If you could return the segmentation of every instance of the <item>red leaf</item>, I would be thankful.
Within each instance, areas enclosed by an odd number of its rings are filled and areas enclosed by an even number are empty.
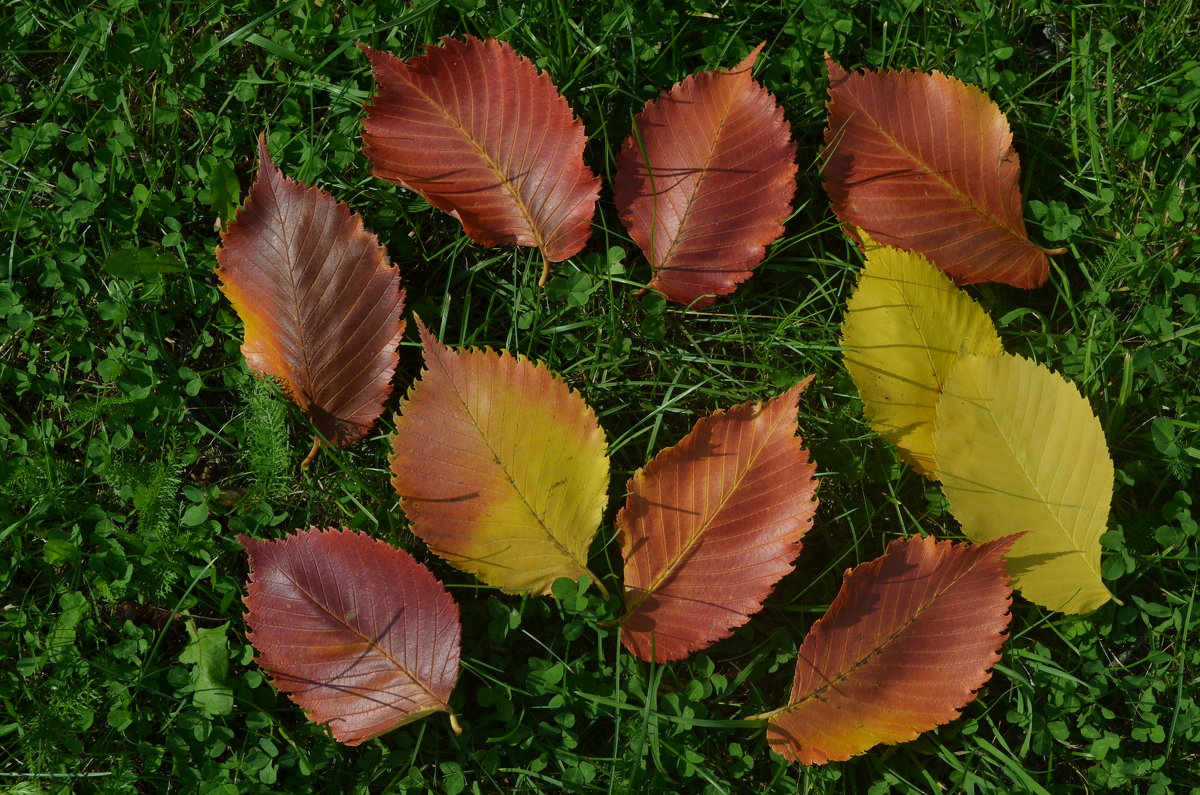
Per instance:
[[[663,662],[683,658],[729,635],[759,609],[778,581],[789,572],[816,510],[814,466],[795,431],[799,396],[811,379],[764,403],[745,403],[702,419],[682,442],[658,455],[628,482],[629,497],[616,522],[625,563],[626,616],[622,620],[622,643],[641,659]]]
[[[922,732],[954,719],[990,676],[1011,618],[1008,613],[1012,592],[1005,574],[1003,557],[1018,536],[1011,536],[975,546],[914,536],[892,542],[883,556],[847,572],[839,594],[825,616],[815,623],[799,650],[790,704],[770,715],[767,732],[772,749],[791,760],[812,764],[849,759],[879,743],[896,743],[914,739]]]
[[[613,192],[622,220],[656,272],[649,286],[677,302],[705,308],[715,302],[712,296],[732,293],[765,256],[765,247],[781,235],[795,189],[795,146],[790,139],[790,128],[772,94],[751,78],[752,67],[763,46],[759,45],[735,68],[694,74],[645,106],[620,154]]]
[[[329,725],[336,740],[353,746],[436,711],[447,711],[457,732],[457,722],[447,702],[458,675],[460,652],[460,625],[457,604],[431,573],[406,552],[349,530],[309,528],[280,541],[258,541],[243,535],[237,538],[250,557],[251,576],[245,601],[251,641],[260,654],[255,660],[269,672],[277,688],[310,713],[313,722]]]
[[[961,284],[995,281],[1025,288],[1041,287],[1048,275],[1047,251],[1028,241],[1018,184],[1020,167],[1006,118],[982,90],[935,71],[931,74],[906,71],[848,73],[827,57],[830,102],[824,152],[824,184],[838,218],[853,231],[861,227],[877,243],[921,253]]]
[[[291,399],[304,410],[319,431],[338,447],[347,447],[365,435],[382,412],[399,358],[396,351],[403,329],[404,294],[398,273],[374,235],[364,229],[361,219],[327,193],[288,178],[271,162],[264,139],[259,140],[260,174],[216,252],[221,288],[246,327],[242,351],[251,369],[278,378]]]
[[[561,261],[577,253],[587,243],[600,183],[583,162],[585,131],[549,78],[504,42],[467,37],[465,42],[443,37],[441,46],[428,46],[424,56],[406,60],[364,47],[380,89],[367,108],[363,139],[375,175],[417,192],[435,206],[457,217],[470,237],[485,246],[514,245],[539,247],[546,261]]]

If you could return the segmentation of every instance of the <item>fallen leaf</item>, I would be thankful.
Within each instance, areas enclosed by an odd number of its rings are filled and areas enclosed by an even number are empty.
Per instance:
[[[836,215],[851,231],[862,228],[878,243],[922,253],[959,283],[1002,282],[1027,289],[1043,285],[1048,275],[1047,251],[1029,241],[1024,222],[1019,187],[1020,166],[1006,118],[982,90],[936,71],[931,74],[902,70],[847,72],[826,56],[829,81],[828,121],[825,133],[823,178]]]
[[[243,207],[222,237],[217,253],[219,285],[246,327],[242,352],[253,371],[279,379],[286,393],[308,416],[320,433],[337,447],[347,447],[365,436],[382,411],[398,361],[397,349],[403,330],[404,293],[398,272],[373,234],[366,231],[360,218],[327,193],[286,177],[270,160],[263,137],[259,139],[260,170]]]
[[[425,369],[404,400],[392,438],[391,479],[414,532],[438,555],[491,585],[512,592],[549,593],[554,579],[585,574],[601,585],[586,567],[587,554],[607,501],[608,467],[605,437],[591,408],[559,378],[529,360],[487,350],[450,350],[418,321],[425,357]]]
[[[701,419],[683,441],[659,454],[629,481],[627,503],[615,519],[625,565],[625,615],[621,621],[623,645],[639,658],[661,662],[682,659],[724,637],[749,620],[782,577],[790,572],[817,507],[815,467],[797,434],[796,414],[800,395],[811,378],[766,403],[745,403]]]
[[[1025,532],[1008,557],[1008,571],[1015,587],[1029,600],[1050,609],[1068,613],[1088,613],[1112,598],[1102,581],[1100,536],[1106,531],[1115,471],[1100,424],[1089,404],[1075,386],[1043,366],[1019,356],[1006,354],[991,358],[963,357],[948,379],[938,406],[934,441],[939,477],[952,512],[967,537],[978,543],[1017,532]]]
[[[771,749],[790,760],[812,765],[849,759],[880,743],[892,744],[915,739],[920,733],[955,719],[989,677],[1006,636],[1012,592],[1005,577],[1003,557],[1014,539],[1006,538],[976,546],[914,536],[893,541],[882,557],[848,571],[830,610],[814,624],[797,653],[797,668],[788,705],[768,715],[767,734]]]
[[[795,145],[791,140],[789,126],[773,95],[751,77],[751,70],[762,48],[761,44],[733,69],[695,73],[647,105],[634,121],[634,131],[622,148],[614,181],[615,200],[625,225],[655,270],[648,288],[662,291],[670,300],[699,307],[711,306],[717,296],[731,293],[765,257],[765,247],[782,235],[795,187]]]
[[[962,354],[999,355],[1003,349],[990,317],[963,291],[921,255],[875,245],[866,237],[866,262],[847,307],[842,329],[842,345],[845,364],[861,396],[866,417],[875,430],[898,447],[901,455],[917,472],[935,478],[933,439],[935,409],[944,383]]]
[[[429,203],[459,219],[470,238],[485,246],[511,245],[539,247],[546,263],[565,260],[582,249],[588,239],[600,182],[583,162],[585,131],[549,77],[505,43],[494,39],[484,41],[469,36],[462,40],[443,38],[440,46],[428,46],[425,55],[406,60],[362,46],[372,66],[379,90],[366,109],[363,138],[373,174],[421,194]]]
[[[243,535],[237,539],[249,555],[251,572],[246,602],[249,639],[259,653],[255,661],[268,671],[276,687],[308,712],[312,721],[328,725],[337,741],[353,746],[438,711],[448,712],[455,732],[460,730],[448,700],[458,677],[461,632],[457,605],[439,581],[407,552],[347,529],[313,528],[277,541],[256,540]]]

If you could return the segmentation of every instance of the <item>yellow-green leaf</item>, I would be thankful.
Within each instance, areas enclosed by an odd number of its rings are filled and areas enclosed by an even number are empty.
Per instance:
[[[1099,421],[1077,388],[1040,364],[1007,353],[993,357],[964,356],[946,382],[938,407],[934,439],[940,480],[953,512],[967,537],[977,543],[1024,531],[1007,557],[1009,574],[1015,587],[1031,602],[1070,614],[1094,610],[1112,597],[1100,579],[1100,537],[1106,528],[1115,473]]]
[[[971,298],[923,256],[895,248],[876,246],[863,236],[868,246],[866,264],[854,293],[848,301],[842,332],[845,363],[861,395],[865,415],[873,428],[900,449],[901,455],[918,473],[935,478],[932,435],[935,409],[943,384],[963,352],[985,356],[1001,354],[1002,347],[990,318]]]
[[[410,391],[397,418],[390,462],[394,484],[414,533],[450,563],[503,590],[548,593],[555,579],[585,574],[596,580],[586,566],[587,551],[599,525],[607,500],[608,466],[605,437],[591,408],[557,376],[527,359],[489,350],[450,350],[423,325],[419,325],[427,367]]]

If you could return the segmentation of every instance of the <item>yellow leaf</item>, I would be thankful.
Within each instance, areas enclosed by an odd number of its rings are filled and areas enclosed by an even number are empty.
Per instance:
[[[593,411],[576,392],[542,366],[504,352],[448,349],[418,320],[427,366],[408,394],[396,422],[390,461],[394,484],[415,534],[452,564],[503,590],[548,593],[555,579],[586,574],[600,584],[586,567],[587,552],[607,502],[608,466],[606,440]]]
[[[861,395],[865,415],[873,428],[900,449],[901,455],[916,471],[932,479],[935,475],[932,438],[935,407],[945,381],[963,352],[986,356],[1001,354],[1002,346],[989,316],[964,292],[921,255],[889,247],[874,246],[867,238],[867,261],[854,294],[848,300],[842,340],[845,363]]]
[[[1073,385],[1041,365],[1018,356],[1005,354],[995,357],[964,356],[947,381],[938,407],[934,439],[940,480],[953,512],[967,537],[977,544],[1025,530],[1007,557],[1009,574],[1015,587],[1031,602],[1070,614],[1094,610],[1112,597],[1101,581],[1099,537],[1106,530],[1114,472],[1101,426],[1086,400]]]

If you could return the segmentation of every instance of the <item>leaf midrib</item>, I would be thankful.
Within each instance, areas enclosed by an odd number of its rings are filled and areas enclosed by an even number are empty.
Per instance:
[[[302,206],[303,190],[299,183],[290,184],[291,180],[271,161],[268,173],[272,187],[272,205],[284,251],[278,253],[287,273],[290,300],[287,308],[293,322],[300,350],[296,352],[301,362],[301,367],[294,370],[300,373],[303,383],[298,383],[288,376],[286,380],[294,385],[302,395],[306,405],[300,407],[307,412],[309,406],[315,403],[315,396],[311,393],[313,368],[309,353],[308,328],[304,321],[298,280],[299,274],[296,253],[300,246],[289,233],[288,218],[295,206]],[[308,224],[303,231],[308,235]],[[285,204],[289,211],[285,214]]]
[[[715,132],[693,188],[686,200],[685,209],[676,233],[672,238],[667,251],[660,262],[652,262],[652,267],[657,270],[670,268],[672,260],[681,241],[687,237],[688,223],[693,213],[693,209],[702,191],[704,184],[711,178],[710,165],[715,158],[715,153],[722,142],[722,135],[738,99],[736,91],[730,91],[720,117],[720,122]],[[733,77],[733,72],[721,71],[715,75],[716,78]],[[654,207],[656,223],[659,215],[657,211],[658,199],[661,194],[655,193]],[[652,174],[652,165],[647,159],[646,166],[648,177]],[[651,242],[651,254],[654,250],[653,244],[654,234],[652,223]]]

